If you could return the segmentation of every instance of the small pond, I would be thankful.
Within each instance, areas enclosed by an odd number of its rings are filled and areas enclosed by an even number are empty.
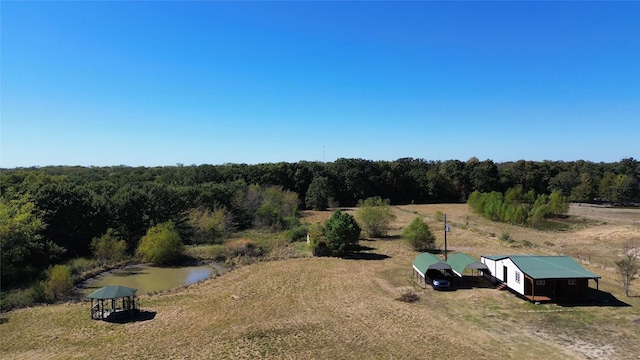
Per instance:
[[[139,265],[125,268],[107,273],[93,280],[88,281],[85,287],[81,291],[83,295],[88,295],[94,291],[105,286],[114,285],[120,285],[138,289],[137,295],[140,295],[164,291],[185,285],[191,284],[210,277],[214,271],[213,267],[209,266],[167,267],[158,267],[146,265]]]

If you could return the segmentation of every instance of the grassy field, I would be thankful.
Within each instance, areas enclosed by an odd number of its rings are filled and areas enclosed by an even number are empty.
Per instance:
[[[366,239],[360,243],[371,249],[357,259],[343,259],[306,257],[261,262],[237,268],[218,277],[169,293],[140,297],[145,320],[122,324],[116,324],[90,320],[88,303],[72,303],[23,309],[4,314],[0,318],[0,359],[140,358],[145,359],[243,359],[266,358],[289,359],[428,359],[510,358],[527,359],[640,359],[640,279],[633,284],[630,298],[624,296],[612,265],[625,242],[640,243],[639,211],[628,211],[621,215],[611,215],[612,208],[572,208],[574,224],[567,230],[555,232],[541,231],[490,222],[468,212],[466,205],[412,205],[393,207],[397,218],[387,239]],[[552,304],[534,305],[507,292],[485,287],[442,292],[416,287],[411,278],[411,263],[416,255],[397,236],[417,214],[424,216],[436,234],[438,246],[443,247],[442,223],[436,220],[436,212],[446,213],[452,230],[447,237],[450,251],[462,251],[471,255],[518,253],[584,255],[586,268],[602,276],[599,287],[612,301],[602,306],[564,307]],[[420,296],[418,301],[411,303],[396,300],[405,291],[414,291]],[[330,217],[329,212],[305,212],[305,221],[321,220]],[[507,232],[514,241],[508,242],[499,240]]]

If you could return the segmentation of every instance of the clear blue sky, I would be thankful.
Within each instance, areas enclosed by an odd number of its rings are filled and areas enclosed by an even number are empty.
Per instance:
[[[316,161],[333,161],[339,157],[390,160],[407,157],[437,160],[478,158],[500,162],[520,160],[580,160],[614,162],[627,157],[640,158],[640,2],[154,2],[23,2],[1,1],[1,128],[0,167],[63,165],[121,165],[139,166]]]

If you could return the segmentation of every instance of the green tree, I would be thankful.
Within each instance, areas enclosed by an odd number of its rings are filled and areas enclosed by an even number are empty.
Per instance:
[[[432,233],[427,223],[423,219],[422,217],[417,217],[403,230],[402,235],[403,239],[409,243],[414,250],[419,251],[424,251],[429,250],[434,248],[435,241],[435,237]]]
[[[574,187],[571,191],[570,200],[576,202],[589,202],[593,200],[597,195],[597,189],[598,181],[593,178],[589,173],[581,173],[580,178],[579,184]]]
[[[36,266],[46,266],[54,259],[63,253],[64,249],[49,241],[41,235],[44,225],[35,214],[34,204],[23,199],[9,201],[2,198],[0,202],[0,281],[3,287],[9,287],[31,279],[44,269]]]
[[[389,225],[395,218],[388,200],[384,200],[379,197],[371,197],[359,203],[359,207],[357,211],[357,215],[362,225],[363,230],[371,237],[381,237],[386,236]]]
[[[306,206],[319,211],[327,209],[329,202],[331,188],[327,177],[315,177],[311,183],[306,193],[305,200]]]
[[[298,195],[289,190],[284,190],[279,186],[271,186],[263,189],[262,202],[255,214],[254,223],[257,227],[271,227],[272,229],[279,230],[286,228],[286,223],[285,219],[289,217],[296,217],[298,208]]]
[[[542,221],[548,218],[551,212],[549,204],[549,196],[545,194],[541,194],[537,196],[532,209],[530,211],[530,220],[532,225],[536,226]]]
[[[117,262],[123,259],[127,248],[127,243],[123,240],[114,235],[114,229],[108,229],[104,235],[98,238],[94,238],[91,243],[91,247],[95,258],[101,263],[112,262]]]
[[[184,246],[173,222],[166,222],[157,225],[149,229],[146,234],[141,240],[136,252],[144,261],[159,264],[164,264],[173,262],[179,259],[183,254]]]
[[[213,211],[203,208],[191,209],[188,213],[188,223],[193,230],[192,243],[201,244],[209,244],[222,243],[222,239],[226,238],[233,230],[233,221],[231,213],[223,207],[216,207]]]
[[[336,210],[332,215],[325,223],[325,230],[324,234],[326,239],[326,245],[330,252],[335,256],[343,256],[352,251],[356,251],[361,231],[360,227],[352,215]]]
[[[615,202],[617,198],[616,179],[616,175],[611,172],[606,172],[603,176],[599,184],[599,195],[602,200],[610,202]]]
[[[54,265],[48,272],[48,279],[45,285],[45,295],[48,300],[54,301],[67,299],[72,292],[73,288],[73,280],[70,267],[67,265]]]
[[[556,215],[560,215],[568,213],[569,209],[569,203],[567,197],[563,195],[560,191],[554,190],[549,197],[549,207],[551,212]]]

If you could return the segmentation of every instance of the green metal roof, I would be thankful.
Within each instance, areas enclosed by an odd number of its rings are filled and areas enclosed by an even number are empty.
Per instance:
[[[475,259],[467,254],[461,253],[456,253],[448,256],[446,263],[450,265],[453,270],[457,275],[461,276],[465,269],[488,269],[486,265],[479,262]]]
[[[92,299],[109,299],[122,298],[132,296],[137,292],[137,289],[127,287],[117,285],[119,286],[106,286],[102,288],[97,290],[86,297]]]
[[[508,258],[512,260],[515,265],[527,275],[534,279],[548,279],[571,278],[578,278],[597,279],[601,276],[585,269],[572,258],[568,256],[548,256],[526,255],[509,255],[507,256],[483,256],[492,260],[498,260]]]
[[[422,253],[416,257],[413,263],[413,267],[417,269],[420,273],[424,275],[428,269],[451,269],[451,266],[445,263],[437,256],[433,254],[429,253]]]

